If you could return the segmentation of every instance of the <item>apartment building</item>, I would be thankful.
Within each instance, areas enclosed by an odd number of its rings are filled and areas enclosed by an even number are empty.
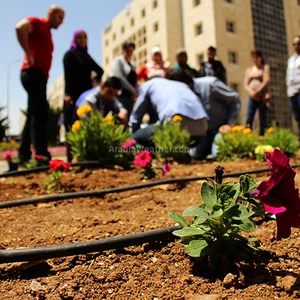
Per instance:
[[[130,40],[136,44],[136,49],[133,58],[138,67],[148,61],[150,52],[153,46],[158,46],[162,49],[163,57],[170,60],[173,65],[175,62],[175,53],[178,48],[182,47],[183,43],[182,18],[181,0],[134,0],[122,11],[115,17],[102,33],[102,65],[106,76],[111,75],[111,67],[114,57],[120,55],[122,51],[122,45],[125,41]]]
[[[228,85],[239,92],[243,102],[239,121],[244,124],[248,98],[243,87],[243,79],[246,68],[251,66],[250,51],[255,48],[262,50],[266,61],[271,67],[271,82],[272,104],[269,111],[269,124],[277,123],[281,126],[290,127],[292,122],[291,114],[286,94],[285,77],[286,60],[292,53],[292,37],[300,32],[300,0],[163,0],[133,0],[127,7],[116,16],[102,33],[102,65],[107,76],[111,75],[111,65],[114,57],[121,54],[121,46],[124,41],[131,40],[135,42],[136,48],[134,59],[138,66],[146,62],[152,47],[156,45],[162,47],[163,57],[170,59],[171,65],[175,65],[175,53],[178,48],[183,47],[187,50],[189,58],[189,64],[198,69],[201,61],[207,60],[206,51],[209,46],[213,46],[217,48],[218,59],[222,61],[227,70]]]

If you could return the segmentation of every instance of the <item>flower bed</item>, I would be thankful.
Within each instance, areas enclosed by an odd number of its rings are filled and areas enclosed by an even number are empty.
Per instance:
[[[300,229],[292,229],[292,235],[287,239],[276,241],[276,220],[260,218],[255,220],[259,225],[253,234],[262,241],[262,249],[270,251],[275,254],[273,258],[261,258],[250,262],[237,260],[237,268],[224,277],[210,277],[207,266],[196,264],[185,252],[179,241],[168,240],[163,242],[147,244],[136,247],[129,247],[121,251],[106,251],[99,253],[52,259],[32,265],[24,263],[6,264],[1,265],[0,299],[23,299],[36,297],[55,299],[194,299],[201,294],[219,294],[221,299],[288,299],[299,298],[298,281],[300,274],[299,250]],[[169,211],[183,212],[188,206],[200,204],[199,191],[201,182],[193,182],[183,185],[165,185],[140,190],[106,195],[103,199],[91,198],[76,199],[0,210],[1,248],[36,247],[98,239],[168,227],[175,223],[167,217]],[[111,168],[78,170],[73,173],[64,173],[61,177],[63,189],[56,192],[84,191],[128,185],[140,182],[140,168],[123,169],[117,165]],[[45,194],[44,183],[50,174],[42,173],[18,177],[2,178],[0,182],[1,194],[1,201]],[[173,164],[167,178],[178,177],[213,175],[217,162],[186,165]],[[222,162],[225,173],[262,168],[267,166],[265,162],[258,162],[251,160],[242,160],[238,162]],[[266,173],[254,176],[259,182],[268,179],[270,174]],[[300,163],[300,158],[296,157],[291,163]],[[296,186],[300,186],[300,178],[296,177]]]

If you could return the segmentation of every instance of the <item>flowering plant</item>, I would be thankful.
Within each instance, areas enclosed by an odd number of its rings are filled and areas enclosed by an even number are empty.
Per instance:
[[[155,178],[157,175],[152,165],[152,162],[153,160],[150,152],[146,150],[142,151],[135,157],[134,164],[143,168],[143,170],[141,173],[141,174],[143,177],[143,179],[148,179]]]
[[[70,164],[67,163],[62,160],[55,159],[50,161],[50,168],[51,174],[50,172],[50,177],[47,182],[45,186],[44,185],[45,189],[51,190],[51,192],[55,192],[57,189],[61,189],[62,187],[60,180],[60,178],[63,172],[67,173],[68,172],[70,171]]]
[[[289,158],[285,155],[283,151],[276,149],[272,152],[266,153],[266,160],[271,170],[271,176],[268,180],[261,182],[255,190],[251,192],[251,196],[261,201],[265,211],[276,215],[277,229],[277,238],[278,240],[289,237],[291,233],[291,227],[300,228],[300,202],[298,189],[296,189],[294,180],[295,176],[295,172],[291,167],[289,163]]]
[[[163,124],[159,125],[154,128],[154,136],[151,138],[156,147],[156,157],[164,161],[170,161],[174,160],[179,161],[183,161],[188,154],[190,142],[190,135],[187,130],[181,128],[182,117],[176,114],[172,119],[167,121]]]
[[[240,235],[240,231],[253,232],[256,226],[252,218],[255,214],[259,214],[260,208],[259,204],[250,194],[256,187],[255,180],[249,175],[242,175],[238,182],[233,183],[229,182],[222,183],[222,176],[223,172],[222,168],[216,167],[216,181],[210,180],[202,184],[200,192],[201,197],[204,203],[199,206],[190,206],[184,211],[182,215],[174,212],[169,212],[169,217],[174,221],[178,223],[183,228],[173,232],[173,234],[181,238],[181,242],[188,254],[193,257],[205,257],[209,259],[210,268],[213,273],[221,266],[220,260],[221,256],[234,257],[249,256],[249,254],[258,254],[261,250],[251,243],[259,241],[255,238],[246,238]],[[185,217],[194,217],[189,225]]]
[[[261,145],[270,145],[275,148],[279,148],[281,150],[289,157],[294,157],[296,152],[299,148],[299,144],[297,136],[288,129],[287,128],[271,127],[269,128],[268,128],[266,133],[262,138],[260,142]],[[269,152],[273,150],[268,151]]]
[[[14,158],[11,151],[9,151],[6,153],[5,160],[7,161],[9,169],[8,171],[17,171],[18,169],[18,160],[15,156]]]
[[[246,157],[250,157],[254,156],[254,150],[258,143],[258,138],[257,134],[250,129],[240,125],[237,125],[232,127],[231,131],[219,135],[219,138],[216,139],[215,143],[218,149],[217,158],[218,161],[227,160],[233,160],[242,158]]]
[[[113,116],[108,114],[104,119],[99,111],[89,111],[89,114],[84,113],[81,119],[75,122],[72,127],[72,131],[67,134],[67,138],[68,142],[71,146],[71,150],[74,158],[78,161],[93,161],[91,160],[101,161],[109,163],[119,163],[128,158],[126,151],[123,151],[122,144],[130,137],[129,131],[122,125],[118,124]]]

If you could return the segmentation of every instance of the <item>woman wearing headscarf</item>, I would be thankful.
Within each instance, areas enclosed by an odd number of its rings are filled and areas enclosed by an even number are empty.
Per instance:
[[[146,81],[154,77],[166,77],[167,74],[169,70],[169,62],[164,62],[162,56],[162,52],[160,48],[156,46],[152,48],[151,53],[151,58],[149,62],[143,65],[141,65],[137,72],[138,81],[142,81],[140,80]]]
[[[65,54],[63,59],[65,83],[65,91],[63,113],[64,111],[64,123],[67,133],[72,125],[72,118],[76,100],[77,100],[82,93],[92,88],[94,79],[98,82],[100,82],[103,74],[103,70],[91,57],[88,52],[87,41],[87,35],[85,31],[81,29],[76,30],[69,50]],[[67,145],[67,152],[68,162],[72,159],[70,152],[69,145]],[[96,74],[96,77],[92,79],[91,76],[93,70]]]

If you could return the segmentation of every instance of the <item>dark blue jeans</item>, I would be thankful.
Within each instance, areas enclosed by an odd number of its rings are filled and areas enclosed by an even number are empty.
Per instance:
[[[147,127],[138,129],[132,134],[132,138],[136,140],[137,144],[141,145],[145,147],[156,147],[150,138],[154,135],[154,124],[149,124]]]
[[[290,98],[290,103],[291,109],[293,113],[294,117],[297,122],[298,128],[298,137],[300,142],[300,94],[297,94]]]
[[[48,113],[49,107],[46,94],[47,79],[41,70],[33,68],[32,68],[21,71],[21,82],[28,95],[28,100],[27,117],[21,137],[21,144],[18,153],[20,161],[23,162],[30,160],[31,156],[31,152],[30,147],[32,142],[35,150],[35,154],[44,156],[50,160],[51,156],[47,148],[47,130],[46,128],[48,120]]]
[[[249,97],[247,111],[246,124],[252,129],[253,122],[256,110],[259,109],[259,123],[260,121],[259,135],[263,136],[266,128],[267,126],[267,109],[268,109],[264,101],[263,100],[257,101],[254,100],[250,98]]]

